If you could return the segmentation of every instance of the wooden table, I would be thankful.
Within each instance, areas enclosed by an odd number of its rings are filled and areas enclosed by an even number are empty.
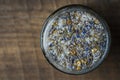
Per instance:
[[[120,80],[120,0],[0,0],[0,80]],[[74,76],[76,75],[71,75],[65,74],[53,68],[46,60],[40,48],[40,34],[42,26],[43,23],[48,16],[56,9],[65,5],[72,4],[77,4],[75,3],[86,5],[90,7],[95,10],[103,16],[109,24],[112,36],[112,43],[109,55],[108,56],[99,68],[87,74]]]

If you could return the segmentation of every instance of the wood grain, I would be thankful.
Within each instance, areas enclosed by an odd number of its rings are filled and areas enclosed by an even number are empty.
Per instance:
[[[0,0],[0,80],[120,80],[120,30],[120,4],[120,0]],[[112,42],[110,52],[108,56],[100,67],[93,71],[87,74],[75,76],[76,75],[71,75],[65,74],[55,69],[46,61],[40,48],[40,34],[42,26],[46,18],[55,10],[63,6],[67,5],[69,4],[80,4],[85,5],[90,7],[96,11],[104,17],[108,23],[109,24],[112,37]]]

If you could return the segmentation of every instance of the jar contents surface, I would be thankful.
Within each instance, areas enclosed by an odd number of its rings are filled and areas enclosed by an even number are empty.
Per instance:
[[[79,71],[87,69],[95,65],[101,58],[104,54],[106,49],[107,42],[107,38],[106,29],[100,21],[100,20],[90,13],[84,10],[72,9],[67,9],[69,10],[59,12],[57,15],[54,15],[53,19],[49,20],[44,31],[43,41],[43,45],[45,50],[45,55],[51,63],[54,62],[53,66],[55,64],[60,67],[60,69],[71,71]]]

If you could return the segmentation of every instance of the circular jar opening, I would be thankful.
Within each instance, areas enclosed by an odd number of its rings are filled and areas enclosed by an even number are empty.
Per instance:
[[[81,5],[70,5],[61,8],[57,10],[48,17],[45,22],[41,33],[41,42],[40,44],[43,52],[46,58],[50,64],[51,64],[57,69],[63,72],[70,74],[83,74],[91,71],[101,64],[106,56],[109,50],[110,44],[110,34],[108,26],[104,20],[95,12],[89,8]]]

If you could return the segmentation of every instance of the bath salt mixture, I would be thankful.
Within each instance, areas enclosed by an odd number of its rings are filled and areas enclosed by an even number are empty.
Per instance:
[[[57,15],[54,16],[54,19],[50,20],[46,27],[44,34],[43,43],[45,50],[45,54],[48,59],[52,62],[53,62],[62,68],[62,69],[72,71],[79,71],[87,69],[95,65],[101,58],[105,51],[107,42],[106,30],[105,28],[97,18],[93,15],[86,11],[71,9],[63,12],[61,12]]]

